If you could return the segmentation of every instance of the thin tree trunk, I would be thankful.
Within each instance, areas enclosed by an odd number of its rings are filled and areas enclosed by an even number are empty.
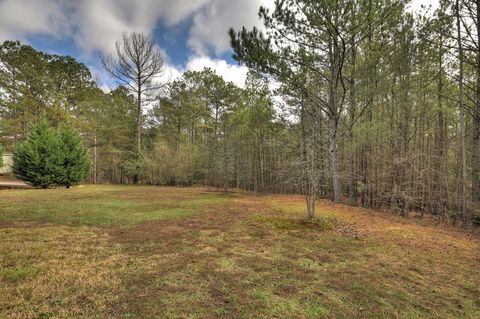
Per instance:
[[[141,129],[142,109],[141,92],[141,88],[139,85],[137,95],[137,110],[136,141],[136,156],[138,162],[140,160],[141,148]],[[138,170],[136,170],[133,179],[133,183],[135,184],[139,183],[139,174]]]
[[[138,88],[137,97],[137,116],[136,135],[136,141],[137,155],[139,158],[141,151],[141,130],[142,122],[141,124],[142,116],[142,108],[141,91],[141,87]]]
[[[96,184],[97,184],[97,134],[95,131],[94,142],[94,162],[93,179],[93,183]]]
[[[476,203],[480,203],[480,50],[477,50],[476,63],[476,104],[473,119],[472,155],[472,200]],[[476,20],[475,22],[477,30],[477,47],[480,48],[480,31],[480,0],[476,0]],[[460,14],[457,10],[457,20],[460,19],[459,14]],[[457,21],[457,25],[461,22]],[[457,41],[461,41],[460,37]],[[460,8],[456,7],[458,11]]]
[[[339,169],[338,150],[338,144],[337,140],[338,136],[337,131],[337,124],[335,119],[329,117],[328,122],[329,149],[331,164],[332,183],[333,189],[333,200],[337,203],[341,201],[341,189]]]
[[[459,109],[460,115],[461,137],[461,144],[462,178],[462,225],[465,229],[467,225],[467,190],[466,183],[467,185],[466,164],[465,126],[464,113],[464,103],[463,98],[464,93],[463,80],[464,73],[463,58],[463,52],[461,35],[460,22],[460,15],[459,0],[456,0],[455,6],[456,6],[457,37],[458,44],[459,58],[459,67],[460,71],[459,78]]]
[[[435,210],[438,214],[442,214],[445,207],[444,178],[445,171],[444,170],[446,158],[445,157],[445,122],[443,110],[443,70],[442,40],[440,38],[439,45],[439,76],[437,84],[437,91],[438,107],[437,116],[438,124],[437,133],[435,139],[435,144],[436,148],[435,153],[434,170],[433,197],[435,200]]]
[[[356,183],[355,160],[354,137],[353,126],[355,121],[356,103],[356,95],[355,87],[356,83],[355,81],[356,59],[355,36],[353,35],[351,39],[351,44],[352,48],[351,53],[351,60],[352,68],[350,80],[350,113],[349,136],[350,140],[349,142],[350,146],[349,153],[349,202],[353,205],[356,201],[357,194],[356,189]]]
[[[228,167],[227,148],[227,142],[226,129],[226,125],[224,123],[224,132],[223,151],[223,166],[224,164],[223,171],[224,169],[223,176],[223,186],[224,192],[227,192],[228,190]]]
[[[307,166],[307,190],[306,194],[307,204],[307,219],[313,219],[315,216],[316,189],[316,172],[315,168],[316,164],[315,151],[315,140],[314,135],[315,133],[313,129],[309,137],[309,141],[306,146]]]
[[[329,93],[328,102],[328,115],[327,113],[328,121],[329,152],[330,153],[333,194],[333,200],[337,203],[341,201],[341,191],[339,167],[338,152],[338,136],[337,132],[338,126],[338,79],[340,75],[339,64],[339,54],[338,49],[334,44],[332,39],[329,46],[330,66]]]

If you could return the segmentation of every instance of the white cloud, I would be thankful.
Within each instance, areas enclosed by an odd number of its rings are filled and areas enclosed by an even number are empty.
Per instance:
[[[70,30],[68,22],[64,13],[61,9],[60,2],[55,0],[5,0],[0,2],[0,41],[7,40],[22,39],[26,36],[32,34],[39,34],[57,36],[68,34]]]
[[[173,81],[178,78],[182,76],[183,70],[178,68],[175,66],[171,64],[166,64],[164,68],[164,71],[159,75],[155,81],[158,83],[165,83]]]
[[[112,51],[115,41],[119,39],[123,31],[137,31],[149,34],[154,30],[156,23],[160,22],[167,26],[172,26],[191,17],[193,22],[189,33],[188,44],[198,56],[208,54],[211,50],[218,55],[229,49],[229,40],[226,31],[231,27],[238,29],[245,25],[248,29],[254,26],[261,26],[257,13],[260,6],[273,7],[273,0],[110,0],[0,0],[0,40],[19,38],[24,39],[27,35],[42,34],[57,36],[69,35],[74,39],[81,49],[88,53],[98,50],[104,52]],[[412,10],[418,10],[421,4],[437,6],[440,0],[412,0]]]
[[[215,70],[217,74],[223,77],[226,81],[230,81],[240,87],[244,87],[245,80],[249,69],[244,66],[237,65],[233,65],[228,63],[224,60],[218,59],[212,59],[207,56],[198,56],[190,59],[189,60],[186,66],[186,70],[200,71],[207,67]]]
[[[189,36],[188,43],[197,54],[207,54],[211,48],[218,55],[229,49],[229,39],[227,33],[229,28],[239,29],[243,26],[250,28],[254,26],[261,27],[261,22],[258,17],[258,11],[260,6],[273,7],[273,0],[244,0],[240,1],[224,0],[211,1],[200,9],[193,17],[193,23]]]
[[[229,49],[227,31],[229,27],[239,28],[243,26],[251,27],[260,24],[257,15],[260,5],[271,5],[274,0],[139,0],[135,1],[127,0],[1,0],[0,4],[0,40],[11,39],[23,39],[28,35],[43,34],[57,36],[70,36],[85,53],[90,53],[97,50],[103,52],[112,52],[115,41],[119,39],[123,31],[136,31],[148,34],[152,32],[158,22],[167,26],[172,26],[191,17],[193,21],[189,34],[188,43],[196,54],[202,54],[213,48],[215,53],[219,54]]]
[[[98,50],[105,52],[113,52],[115,41],[119,39],[122,32],[136,31],[148,34],[154,30],[156,23],[160,21],[165,25],[170,26],[178,23],[191,15],[200,7],[210,0],[165,0],[161,1],[151,0],[132,1],[128,0],[106,0],[102,1],[94,0],[84,0],[76,3],[73,7],[73,22],[76,31],[73,36],[75,40],[81,48],[87,51]]]
[[[247,67],[239,65],[230,64],[221,59],[213,59],[207,56],[196,56],[188,58],[185,68],[176,66],[169,63],[167,58],[163,73],[158,76],[154,81],[157,83],[166,83],[181,77],[185,71],[201,71],[205,68],[209,68],[215,71],[217,75],[219,75],[223,77],[226,82],[231,82],[240,87],[244,87],[245,82],[248,71]]]
[[[189,59],[184,67],[173,65],[165,52],[165,70],[158,80],[164,82],[178,78],[186,70],[202,71],[206,66],[212,69],[219,75],[239,86],[243,87],[248,71],[246,67],[228,63],[224,60],[209,57],[208,52],[214,52],[219,55],[229,50],[228,28],[233,27],[238,29],[244,26],[248,28],[261,25],[257,13],[260,5],[272,7],[273,0],[141,0],[136,1],[126,0],[83,0],[79,1],[63,0],[0,0],[0,40],[18,38],[23,39],[28,35],[43,34],[60,37],[67,36],[72,38],[81,50],[80,54],[88,60],[99,51],[104,53],[113,52],[115,43],[124,31],[136,31],[150,34],[158,22],[167,26],[173,26],[189,18],[193,19],[188,39],[179,39],[187,42],[194,53]],[[90,66],[94,77],[105,90],[115,86],[102,69]]]

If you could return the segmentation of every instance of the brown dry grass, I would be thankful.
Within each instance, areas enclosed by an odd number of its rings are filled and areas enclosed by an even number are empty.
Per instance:
[[[304,202],[301,197],[280,195],[261,196],[207,192],[200,188],[174,188],[106,186],[79,188],[66,193],[62,190],[42,191],[3,191],[6,207],[20,206],[23,218],[18,220],[6,209],[0,209],[0,267],[0,317],[11,318],[450,318],[480,318],[480,277],[479,240],[466,233],[352,207],[321,201],[318,206],[320,218],[314,224],[303,220]],[[54,216],[36,217],[34,209],[28,214],[28,205],[44,201],[45,193],[56,200],[49,209]],[[84,207],[86,202],[96,206],[106,203],[100,211]],[[71,214],[86,214],[72,225]],[[82,210],[72,203],[83,202]],[[96,215],[105,213],[110,220]]]

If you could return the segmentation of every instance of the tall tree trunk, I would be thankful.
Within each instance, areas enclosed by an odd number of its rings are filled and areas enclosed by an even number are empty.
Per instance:
[[[228,190],[228,166],[227,147],[227,140],[226,129],[226,125],[225,123],[223,128],[224,132],[223,149],[223,186],[224,192],[227,192]]]
[[[339,112],[338,89],[340,77],[340,60],[338,49],[336,45],[336,39],[331,40],[329,48],[330,62],[329,96],[328,97],[328,108],[327,112],[328,122],[329,150],[331,163],[331,169],[333,193],[333,200],[337,203],[341,201],[342,195],[340,180],[338,152],[338,131]]]
[[[480,201],[480,0],[476,0],[476,20],[475,22],[477,30],[477,40],[476,47],[477,45],[476,60],[476,104],[473,119],[472,155],[472,199],[477,205]],[[457,20],[460,19],[459,14],[457,11]],[[457,25],[461,22],[457,21]],[[461,41],[461,37],[457,40]]]
[[[316,171],[315,144],[316,140],[314,135],[315,133],[314,131],[315,127],[313,127],[310,133],[306,147],[307,171],[307,189],[306,193],[307,203],[307,219],[313,219],[315,216],[316,189]]]
[[[329,118],[328,121],[329,150],[331,165],[332,182],[333,192],[333,200],[337,203],[341,201],[341,193],[342,193],[341,189],[339,168],[338,149],[338,143],[337,138],[338,140],[337,127],[337,122],[334,118]]]
[[[349,202],[353,205],[356,201],[357,196],[356,185],[355,157],[354,138],[354,132],[353,130],[355,121],[356,107],[356,92],[355,88],[356,84],[355,80],[356,64],[356,58],[355,37],[356,36],[352,35],[351,40],[351,64],[350,91],[350,107],[349,114],[350,112],[349,135],[349,143],[350,145],[349,154]]]
[[[463,51],[461,35],[460,17],[460,13],[459,0],[456,0],[455,6],[456,8],[457,35],[459,60],[459,109],[460,115],[461,137],[461,151],[462,173],[462,224],[464,228],[467,226],[467,188],[466,159],[466,151],[464,109],[464,103],[463,99],[464,93],[463,81],[464,71]],[[477,165],[476,163],[473,165]]]
[[[301,134],[301,150],[302,166],[305,170],[302,177],[303,179],[302,184],[307,206],[307,219],[313,219],[315,216],[316,190],[317,177],[316,164],[316,143],[315,134],[317,133],[315,124],[318,119],[310,114],[307,115],[306,107],[304,101],[302,101],[300,118]]]
[[[443,39],[440,38],[439,45],[439,72],[437,84],[437,99],[438,105],[437,116],[438,126],[435,138],[435,145],[434,172],[433,194],[435,210],[437,214],[442,214],[445,208],[445,182],[444,177],[445,173],[445,144],[446,140],[445,131],[445,118],[443,110],[443,67],[443,58],[442,49]]]
[[[141,87],[138,88],[137,97],[137,111],[136,140],[137,155],[139,158],[141,151],[141,130],[142,122],[141,124],[142,116],[142,108],[141,91]]]
[[[137,161],[140,161],[141,147],[141,130],[142,122],[141,124],[142,114],[142,109],[141,90],[141,86],[138,87],[137,98],[137,113],[136,134],[136,155]],[[138,167],[134,175],[133,182],[135,184],[139,183],[139,176]]]
[[[93,183],[96,184],[97,184],[97,161],[98,163],[97,154],[97,133],[95,130],[94,141],[94,160],[93,177]]]

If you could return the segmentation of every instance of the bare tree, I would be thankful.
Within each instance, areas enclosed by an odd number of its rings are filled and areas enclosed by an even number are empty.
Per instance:
[[[102,63],[105,69],[110,75],[121,83],[128,87],[136,94],[137,100],[137,117],[136,140],[137,154],[140,154],[141,146],[142,106],[144,98],[160,88],[161,84],[154,82],[154,78],[162,74],[164,70],[164,57],[160,50],[155,44],[152,38],[146,36],[140,33],[133,32],[131,33],[123,33],[121,40],[116,42],[116,57],[111,54],[102,55]]]

